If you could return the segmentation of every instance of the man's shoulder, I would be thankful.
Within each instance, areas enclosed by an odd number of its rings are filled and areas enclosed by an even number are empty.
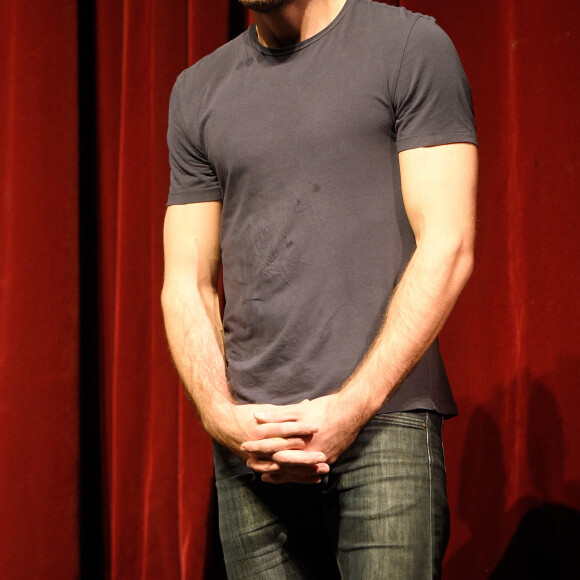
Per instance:
[[[356,8],[353,12],[353,17],[357,25],[363,30],[369,45],[375,47],[379,50],[394,50],[398,53],[404,47],[411,32],[418,21],[425,22],[428,26],[435,25],[435,18],[417,12],[413,12],[403,7],[394,6],[371,0],[358,0]]]
[[[211,83],[215,80],[222,78],[226,71],[236,66],[242,53],[243,53],[246,42],[248,32],[247,30],[236,37],[200,59],[191,66],[184,70],[180,75],[180,82],[187,86]]]
[[[434,20],[432,17],[416,12],[411,11],[401,6],[395,6],[372,0],[362,1],[358,7],[363,9],[366,5],[373,22],[376,22],[377,26],[381,28],[391,28],[405,31],[410,29],[418,19],[423,18]]]

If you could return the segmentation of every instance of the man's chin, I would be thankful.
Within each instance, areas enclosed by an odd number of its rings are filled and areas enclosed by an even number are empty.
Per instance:
[[[253,11],[261,13],[268,13],[273,12],[279,10],[283,7],[293,2],[293,0],[238,0],[243,6]]]

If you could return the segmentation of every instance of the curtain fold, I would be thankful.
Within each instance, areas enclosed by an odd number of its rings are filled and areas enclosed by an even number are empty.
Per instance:
[[[247,16],[234,0],[85,0],[6,0],[0,4],[0,432],[0,578],[220,579],[223,573],[216,533],[211,446],[180,386],[166,346],[159,300],[162,283],[162,228],[168,184],[166,135],[168,98],[177,74],[248,25]],[[577,0],[526,2],[522,0],[447,0],[401,0],[408,9],[434,15],[455,42],[472,85],[480,143],[480,189],[476,270],[440,340],[461,415],[445,424],[445,434],[452,533],[443,573],[448,580],[527,577],[565,578],[577,576],[580,537],[580,433],[574,413],[580,401],[580,297],[577,226],[580,204],[576,146],[580,47],[576,23],[580,10]]]
[[[79,567],[78,510],[79,427],[78,408],[79,365],[78,360],[79,288],[78,283],[78,183],[76,2],[61,0],[55,5],[40,2],[32,12],[26,3],[6,0],[0,6],[0,304],[0,574],[4,578],[75,577]]]
[[[166,139],[168,98],[176,76],[189,65],[228,40],[228,2],[177,2],[169,8],[164,1],[106,1],[97,2],[97,56],[100,182],[99,191],[102,253],[100,262],[104,356],[101,388],[104,400],[107,469],[108,539],[109,570],[112,578],[202,578],[206,564],[204,554],[211,549],[207,537],[212,481],[211,447],[181,389],[168,355],[160,308],[160,294],[162,283],[162,229],[168,185],[168,168]]]

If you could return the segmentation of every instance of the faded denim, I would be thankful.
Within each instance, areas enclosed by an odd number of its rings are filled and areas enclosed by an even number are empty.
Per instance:
[[[442,560],[449,536],[449,519],[446,494],[445,469],[441,436],[442,418],[431,412],[400,412],[376,415],[360,433],[355,442],[331,468],[330,474],[318,485],[285,484],[281,485],[264,484],[255,474],[235,475],[223,460],[220,452],[215,453],[220,530],[228,576],[231,580],[252,579],[278,580],[282,579],[415,580],[439,578]]]

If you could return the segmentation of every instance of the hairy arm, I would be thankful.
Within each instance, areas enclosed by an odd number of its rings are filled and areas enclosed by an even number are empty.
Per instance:
[[[409,221],[416,238],[417,248],[391,299],[380,330],[373,344],[355,371],[335,394],[295,405],[301,409],[301,418],[323,426],[313,437],[308,448],[322,450],[331,464],[350,445],[362,427],[380,408],[415,365],[439,333],[472,271],[475,228],[475,202],[477,178],[477,149],[473,145],[460,143],[404,151],[399,155],[403,197]],[[269,441],[248,441],[241,448],[255,454],[250,457],[249,465],[265,474],[263,479],[274,482],[284,481],[284,474],[280,472],[278,464],[260,458],[257,454],[268,448]],[[262,422],[282,420],[284,408],[258,412],[257,419]],[[274,459],[283,464],[285,451],[273,454]]]
[[[162,305],[168,342],[174,361],[187,393],[195,407],[203,425],[212,438],[247,460],[247,455],[240,448],[242,442],[249,439],[267,438],[272,442],[272,452],[288,449],[303,449],[306,439],[316,431],[316,427],[300,421],[291,413],[280,423],[261,424],[256,420],[255,413],[270,409],[269,405],[236,405],[227,380],[224,353],[223,329],[220,316],[217,283],[221,259],[219,242],[221,209],[220,201],[171,206],[167,210],[164,228],[165,275],[162,296]],[[297,471],[286,470],[287,476],[309,481],[314,474],[328,470],[321,452],[309,452],[301,456],[301,462],[308,466]]]
[[[226,377],[224,357],[223,330],[220,319],[217,283],[220,265],[219,230],[221,207],[219,202],[170,206],[167,210],[164,227],[164,242],[165,274],[162,295],[162,304],[168,343],[176,365],[189,397],[194,404],[204,426],[211,432],[214,426],[207,413],[210,406],[217,412],[227,413],[229,406],[233,403]]]
[[[412,369],[439,333],[472,272],[475,231],[475,205],[477,174],[477,148],[469,144],[453,144],[426,148],[411,149],[400,154],[401,177],[403,197],[408,218],[416,238],[417,248],[389,304],[380,333],[360,366],[344,386],[345,395],[351,393],[365,401],[362,411],[364,416],[372,416]]]

